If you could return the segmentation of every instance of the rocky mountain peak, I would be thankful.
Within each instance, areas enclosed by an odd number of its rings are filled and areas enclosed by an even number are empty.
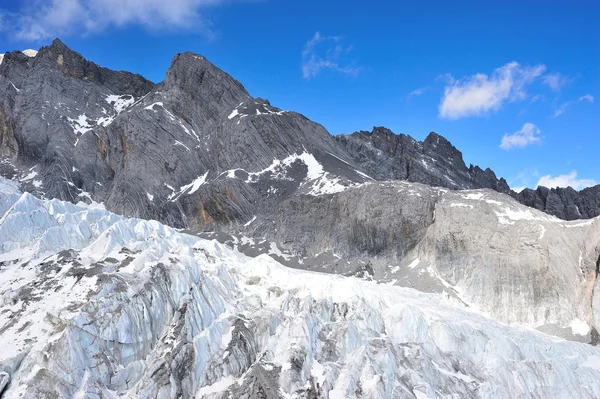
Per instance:
[[[76,79],[99,84],[105,86],[115,93],[124,94],[129,94],[135,96],[141,96],[149,92],[155,84],[139,75],[121,71],[114,71],[107,68],[101,67],[86,59],[79,53],[70,48],[57,38],[52,43],[50,46],[42,47],[35,58],[35,63],[41,65],[37,68],[41,71],[50,71],[60,70],[63,74]]]
[[[205,100],[209,99],[230,107],[237,105],[250,97],[243,85],[228,74],[207,60],[204,56],[190,52],[184,52],[175,55],[167,72],[163,85],[168,89],[174,89],[179,90],[190,96],[194,100]]]
[[[448,161],[454,161],[464,163],[463,160],[462,152],[455,147],[444,137],[432,131],[425,139],[423,143],[423,147],[425,152],[438,154]]]

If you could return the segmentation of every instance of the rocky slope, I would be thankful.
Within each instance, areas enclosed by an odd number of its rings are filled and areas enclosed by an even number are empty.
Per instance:
[[[503,178],[499,179],[489,168],[484,171],[477,166],[470,165],[467,169],[462,157],[462,153],[443,137],[433,132],[422,142],[417,141],[408,135],[401,134],[397,135],[383,127],[376,127],[370,132],[361,131],[348,135],[336,136],[337,141],[345,148],[359,166],[367,173],[378,180],[403,180],[454,189],[469,189],[488,188],[505,193],[510,193],[510,189],[507,183]]]
[[[396,135],[384,128],[333,138],[319,125],[296,113],[278,109],[265,100],[251,97],[240,83],[201,56],[190,53],[177,54],[162,83],[154,84],[137,75],[109,70],[86,60],[57,40],[38,52],[9,52],[0,65],[0,174],[20,180],[25,190],[51,198],[104,202],[109,209],[124,215],[156,219],[173,226],[209,230],[230,230],[259,214],[272,214],[281,201],[293,196],[329,194],[372,180],[406,180],[454,189],[487,188],[512,195],[525,204],[566,219],[590,218],[600,214],[597,190],[527,190],[517,195],[490,170],[464,166],[461,153],[442,137],[432,133],[422,144],[405,135]]]
[[[491,169],[482,170],[479,166],[465,165],[461,152],[443,137],[433,132],[422,142],[418,142],[408,135],[401,134],[397,135],[383,127],[376,127],[370,132],[361,131],[348,135],[341,135],[336,137],[340,145],[346,149],[356,164],[371,176],[378,180],[404,180],[453,189],[468,189],[487,188],[511,195],[521,203],[565,220],[589,219],[600,215],[600,185],[582,190],[578,192],[571,188],[552,188],[540,187],[535,190],[526,189],[518,193],[512,191],[505,180],[497,177]]]
[[[27,193],[21,194],[16,183],[0,179],[0,330],[0,394],[4,398],[74,397],[79,398],[224,398],[229,397],[252,398],[342,398],[527,397],[588,398],[600,396],[600,349],[586,344],[561,340],[514,325],[506,325],[464,308],[460,302],[442,296],[365,280],[290,269],[265,256],[249,258],[216,242],[181,233],[157,222],[123,218],[96,206],[38,199]],[[492,190],[465,194],[450,192],[437,205],[434,225],[439,224],[438,231],[465,215],[459,212],[471,206],[495,209]],[[500,226],[517,226],[521,219],[546,227],[545,237],[552,238],[555,229],[568,228],[582,235],[583,227],[534,214],[527,215],[516,209],[505,209],[500,215],[488,214],[503,221]],[[454,240],[470,251],[475,244],[429,230],[425,237],[440,249],[430,257],[448,256],[448,240]],[[452,275],[438,267],[437,272],[458,281],[473,268],[488,269],[478,261]],[[505,283],[517,270],[511,269],[494,274]],[[431,188],[409,184],[415,195]],[[472,284],[485,287],[480,276]],[[546,271],[547,278],[561,282]]]
[[[16,174],[28,190],[48,197],[76,201],[86,198],[105,203],[109,209],[125,215],[157,219],[176,227],[192,227],[211,230],[235,222],[247,222],[257,208],[265,209],[301,189],[308,193],[326,193],[369,180],[352,165],[340,160],[349,157],[322,127],[293,112],[283,111],[272,106],[265,100],[252,98],[240,83],[202,57],[191,53],[178,54],[173,60],[164,81],[157,85],[130,74],[105,70],[85,60],[56,39],[51,46],[42,48],[36,57],[30,58],[18,52],[6,54],[0,68],[0,87],[4,93],[0,124],[3,128],[1,151],[5,156],[4,175]]]

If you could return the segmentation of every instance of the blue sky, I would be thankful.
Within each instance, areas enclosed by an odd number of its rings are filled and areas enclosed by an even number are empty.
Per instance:
[[[412,5],[394,1],[172,0],[82,0],[22,1],[4,0],[0,6],[0,51],[41,47],[57,37],[89,59],[107,67],[137,72],[156,82],[161,81],[175,53],[188,50],[200,53],[242,82],[252,95],[269,99],[274,106],[299,112],[324,125],[333,135],[384,126],[422,141],[431,130],[443,135],[462,151],[466,163],[489,167],[515,187],[545,185],[583,187],[600,183],[600,168],[597,155],[600,145],[600,6],[599,1],[424,1]]]

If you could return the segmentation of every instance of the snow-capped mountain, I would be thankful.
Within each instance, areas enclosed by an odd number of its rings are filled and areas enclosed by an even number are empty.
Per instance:
[[[39,199],[28,193],[21,194],[16,183],[2,179],[0,183],[1,300],[0,317],[0,393],[6,398],[75,397],[189,398],[270,398],[321,397],[339,398],[518,397],[590,398],[600,396],[600,349],[587,344],[566,341],[515,325],[503,324],[465,308],[459,301],[443,296],[361,279],[291,269],[264,255],[251,258],[217,242],[182,233],[158,222],[123,218],[98,206]],[[494,201],[483,195],[470,194],[469,198],[448,197],[449,209],[462,209],[476,202]],[[531,217],[508,210],[499,216],[506,224]],[[436,219],[445,217],[437,207]]]
[[[99,67],[57,41],[39,51],[7,52],[0,61],[0,176],[0,221],[0,391],[7,397],[274,397],[599,397],[600,356],[593,345],[599,344],[600,306],[600,217],[586,219],[600,214],[599,186],[584,190],[538,188],[515,193],[490,170],[465,165],[461,153],[440,135],[432,132],[422,143],[382,128],[336,137],[298,113],[279,109],[263,99],[252,97],[239,82],[198,54],[176,54],[163,82],[155,84],[140,76]]]
[[[230,225],[246,223],[259,213],[270,214],[281,201],[293,196],[305,202],[305,194],[328,194],[372,180],[408,180],[454,189],[490,188],[500,192],[511,193],[506,181],[497,178],[491,170],[465,166],[460,152],[441,136],[432,133],[422,144],[405,135],[395,135],[385,128],[334,138],[321,126],[296,113],[275,108],[266,100],[252,97],[239,82],[198,54],[184,53],[175,56],[163,82],[155,84],[138,75],[108,70],[86,60],[57,39],[50,46],[34,51],[6,53],[0,67],[0,175],[21,180],[25,190],[50,198],[103,202],[110,210],[124,215],[156,219],[175,227],[185,227],[203,230],[230,230]],[[521,202],[565,219],[591,218],[600,214],[600,197],[591,189],[581,191],[540,189],[513,195]],[[313,173],[307,168],[318,163],[321,172]]]

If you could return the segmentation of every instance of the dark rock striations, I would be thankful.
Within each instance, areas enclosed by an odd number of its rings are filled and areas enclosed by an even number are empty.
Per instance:
[[[106,69],[86,60],[57,39],[33,57],[18,51],[6,53],[0,67],[0,173],[4,176],[21,180],[23,189],[48,197],[73,201],[101,201],[111,210],[125,215],[159,220],[173,226],[207,230],[227,230],[256,218],[272,221],[274,215],[288,207],[286,200],[311,201],[309,197],[336,193],[371,180],[403,180],[453,189],[489,188],[512,196],[525,204],[565,219],[589,218],[600,214],[598,187],[577,192],[571,189],[526,190],[519,194],[512,192],[504,179],[496,177],[493,171],[465,165],[461,152],[442,136],[432,132],[422,143],[404,134],[397,135],[384,128],[333,137],[321,126],[296,113],[275,108],[266,100],[252,97],[239,82],[199,55],[187,52],[175,56],[163,82],[155,84],[138,75]]]
[[[454,189],[465,189],[488,188],[505,193],[510,193],[510,188],[503,178],[498,179],[494,173],[489,168],[484,171],[478,166],[471,165],[467,168],[462,157],[462,153],[451,144],[448,140],[434,132],[430,133],[423,142],[417,141],[408,135],[401,134],[397,135],[387,128],[381,127],[374,127],[372,132],[361,131],[348,135],[342,135],[335,137],[338,141],[348,152],[357,164],[373,177],[378,180],[403,180]]]

